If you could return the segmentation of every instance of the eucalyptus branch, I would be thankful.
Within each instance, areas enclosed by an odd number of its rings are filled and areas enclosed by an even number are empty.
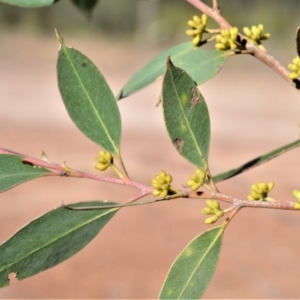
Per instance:
[[[289,77],[289,71],[285,68],[272,56],[266,51],[261,50],[257,46],[246,39],[243,35],[239,33],[240,39],[245,46],[246,50],[248,50],[250,54],[258,59],[271,68],[283,78],[287,81],[293,86],[297,89],[299,89],[299,85],[296,81],[292,81]],[[210,17],[223,29],[229,29],[233,27],[230,24],[221,14],[219,9],[215,9],[215,1],[213,1],[214,8],[211,8],[205,4],[200,0],[185,0],[189,3]]]
[[[7,154],[16,155],[22,157],[23,163],[27,163],[31,164],[35,166],[43,167],[52,171],[52,170],[59,171],[48,174],[44,176],[56,176],[67,177],[84,178],[116,184],[132,187],[141,191],[141,195],[138,197],[144,196],[149,194],[153,191],[152,187],[143,184],[129,179],[130,178],[125,178],[121,179],[95,174],[93,174],[77,170],[71,169],[68,167],[50,162],[35,158],[30,157],[23,154],[2,148],[0,148],[0,154]]]
[[[212,191],[198,191],[194,192],[192,191],[188,193],[188,198],[209,199],[213,199],[226,202],[231,204],[239,208],[247,207],[260,208],[280,209],[283,210],[297,210],[297,209],[293,207],[295,202],[290,202],[278,201],[274,202],[260,201],[251,201],[244,199],[239,199],[239,198],[221,193],[217,193]]]

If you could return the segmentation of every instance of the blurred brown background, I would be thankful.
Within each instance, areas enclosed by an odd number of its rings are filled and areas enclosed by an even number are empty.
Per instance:
[[[43,148],[50,160],[59,163],[66,161],[71,168],[94,172],[94,160],[99,148],[83,136],[68,117],[58,92],[56,75],[57,43],[53,29],[57,27],[67,44],[83,52],[95,62],[116,94],[130,77],[154,56],[177,43],[188,40],[184,33],[187,28],[186,21],[197,12],[184,1],[104,0],[97,7],[90,22],[66,0],[48,8],[28,10],[0,4],[0,146],[37,157]],[[11,276],[11,285],[0,290],[0,298],[71,298],[148,299],[157,298],[163,281],[172,262],[191,239],[208,228],[201,213],[204,203],[197,200],[180,199],[175,201],[121,210],[86,248],[66,262],[33,277],[19,282]],[[211,148],[210,159],[211,171],[215,174],[237,166],[249,160],[299,138],[300,94],[271,70],[251,57],[238,56],[228,60],[223,70],[214,79],[200,87],[209,107],[211,122]],[[300,213],[258,209],[243,209],[235,218],[225,232],[219,265],[204,298],[300,298],[298,285],[300,272],[299,245]],[[160,81],[119,102],[123,124],[122,154],[132,179],[146,183],[162,168],[173,175],[175,186],[182,187],[194,169],[173,148],[165,131],[161,108],[155,106],[160,90]],[[0,195],[0,241],[4,241],[22,226],[31,220],[64,203],[104,199],[123,201],[134,195],[136,191],[99,182],[62,178],[33,180]],[[222,11],[232,24],[240,27],[263,23],[267,32],[271,32],[273,38],[264,45],[285,66],[297,55],[294,46],[294,32],[299,23],[299,1],[255,1],[219,0]],[[298,163],[299,153],[297,149],[262,166],[219,184],[222,192],[245,198],[250,191],[250,185],[259,181],[275,181],[275,187],[271,194],[275,199],[293,201],[291,189],[300,188]]]

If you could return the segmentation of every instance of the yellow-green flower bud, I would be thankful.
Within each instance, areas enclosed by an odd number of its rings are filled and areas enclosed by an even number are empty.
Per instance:
[[[221,35],[227,39],[229,39],[231,37],[231,33],[230,30],[224,29],[222,30],[221,31]]]
[[[206,219],[205,222],[207,224],[211,224],[215,222],[221,217],[224,215],[224,212],[221,210],[219,202],[215,200],[214,201],[209,199],[206,200],[207,207],[203,208],[202,211],[203,214],[209,214],[214,215],[211,217]]]
[[[216,45],[215,43],[215,48],[218,50],[227,50],[228,49],[224,44],[218,43]]]
[[[261,40],[265,40],[269,38],[270,38],[271,35],[269,33],[263,34],[264,26],[261,24],[257,25],[259,26],[252,26],[251,29],[247,27],[244,27],[243,30],[246,36],[246,38],[250,40],[254,43],[258,45],[260,45]]]
[[[291,79],[295,79],[299,77],[300,77],[300,58],[298,57],[297,57],[293,59],[292,63],[288,65],[288,68],[292,71],[289,75],[290,80]]]
[[[207,23],[208,18],[206,14],[202,14],[201,18],[203,26],[204,25],[208,24]]]
[[[191,180],[188,181],[187,184],[193,191],[195,191],[200,188],[203,184],[206,178],[206,172],[203,170],[199,168],[196,169],[196,174],[191,174],[190,177]]]
[[[243,30],[243,31],[247,37],[251,37],[252,33],[250,29],[248,27],[244,27]]]
[[[225,213],[221,210],[216,212],[216,216],[220,217],[219,218],[223,216],[224,214]]]
[[[290,64],[289,63],[288,68],[293,71],[298,71],[299,67],[295,64]]]
[[[216,210],[220,210],[220,205],[218,201],[213,201],[212,204],[212,208]]]
[[[300,209],[300,203],[298,202],[297,202],[293,204],[293,207],[296,209]]]
[[[197,26],[197,25],[194,20],[190,20],[187,22],[188,26],[196,28]]]
[[[217,222],[219,218],[215,215],[214,215],[210,217],[205,220],[205,223],[208,224],[212,224],[216,222],[216,220]]]
[[[290,73],[288,77],[293,80],[294,79],[298,78],[300,75],[297,74],[299,73],[292,72],[294,73]]]
[[[214,214],[214,210],[213,209],[209,207],[206,207],[202,209],[202,213],[205,214]]]
[[[207,206],[213,208],[213,200],[207,199],[206,202]]]
[[[194,46],[198,46],[201,40],[201,37],[202,36],[198,35],[194,37],[192,42]]]
[[[107,169],[113,162],[113,155],[112,157],[111,153],[103,151],[99,151],[99,155],[95,158],[96,163],[97,161],[97,166],[96,164],[95,168],[101,171],[103,171]]]
[[[151,182],[154,189],[153,194],[155,196],[159,196],[163,198],[165,198],[168,194],[170,190],[170,185],[172,180],[172,176],[168,174],[167,175],[164,171],[160,171],[158,175],[153,178]]]
[[[238,34],[238,29],[237,27],[233,27],[228,30],[229,29],[223,29],[220,34],[216,36],[216,41],[215,48],[218,50],[225,50],[230,49],[235,50],[237,47],[236,42]]]
[[[267,184],[269,185],[267,185],[268,189],[267,192],[270,192],[274,187],[274,182],[273,181]]]
[[[300,191],[298,190],[293,190],[292,193],[295,198],[299,200],[300,200]]]
[[[193,21],[197,24],[202,24],[202,20],[196,15],[193,16]]]
[[[200,19],[197,15],[193,16],[193,19],[188,21],[187,23],[190,28],[191,26],[191,29],[186,31],[186,34],[193,37],[193,44],[198,47],[201,42],[203,33],[205,32],[205,30],[207,22],[207,16],[204,14],[203,14]]]
[[[271,182],[267,184],[264,182],[258,182],[260,183],[251,185],[251,192],[247,199],[251,201],[252,200],[263,200],[263,199],[268,197],[268,193],[272,190],[274,186],[274,182]]]

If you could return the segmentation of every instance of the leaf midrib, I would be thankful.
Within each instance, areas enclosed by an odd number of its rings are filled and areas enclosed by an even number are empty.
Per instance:
[[[103,214],[99,215],[92,219],[90,219],[87,221],[83,223],[80,223],[80,226],[74,227],[72,227],[72,230],[70,230],[59,236],[58,238],[54,239],[53,239],[49,242],[45,244],[44,243],[42,247],[37,248],[33,251],[32,252],[28,252],[27,255],[26,255],[15,261],[11,263],[6,265],[4,268],[0,269],[0,273],[5,270],[21,261],[26,258],[39,251],[43,249],[52,244],[52,243],[61,239],[72,232],[73,232],[80,228],[85,226],[90,223],[91,223],[99,218],[108,214],[114,211],[119,209],[111,209],[111,210]]]
[[[201,160],[202,160],[204,166],[207,168],[207,163],[201,150],[198,145],[197,140],[196,140],[192,130],[190,126],[185,113],[181,104],[180,97],[179,97],[177,88],[173,79],[173,75],[170,68],[169,67],[169,72],[171,72],[171,81],[173,85],[177,98],[178,103],[179,101],[179,106],[183,115],[184,119],[185,122],[189,130],[190,135],[192,136],[192,141],[193,139],[195,146],[196,144],[196,149],[197,149]],[[196,85],[195,87],[197,88]]]
[[[223,232],[223,230],[220,230],[219,234],[217,235],[211,244],[211,246],[207,248],[207,249],[204,253],[201,260],[199,261],[194,270],[191,274],[187,281],[186,285],[183,288],[181,293],[179,294],[178,299],[180,299],[180,298],[185,291],[192,278],[203,261],[206,257],[213,246],[222,234]]]
[[[78,81],[84,92],[94,111],[99,121],[111,144],[115,151],[115,154],[118,155],[119,151],[112,138],[111,137],[109,132],[108,132],[106,127],[102,120],[102,119],[93,103],[93,102],[88,92],[82,83],[81,78],[76,70],[75,66],[72,62],[69,55],[68,56],[68,51],[66,50],[67,46],[63,44],[61,48],[64,52],[67,58],[67,59],[71,66]]]

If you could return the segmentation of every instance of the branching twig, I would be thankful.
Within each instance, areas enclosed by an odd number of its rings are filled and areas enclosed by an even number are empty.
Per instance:
[[[129,178],[120,179],[96,174],[92,174],[81,171],[70,169],[69,168],[66,172],[66,168],[62,165],[61,165],[31,157],[9,150],[0,147],[0,154],[7,154],[16,155],[22,157],[23,162],[29,163],[33,165],[43,167],[52,171],[52,170],[59,171],[51,173],[45,175],[48,176],[60,176],[80,178],[84,178],[101,181],[116,184],[123,185],[135,188],[141,191],[141,194],[136,198],[139,199],[149,194],[153,191],[152,187],[129,179]]]
[[[294,207],[294,202],[290,202],[278,201],[274,202],[260,201],[251,201],[244,199],[240,199],[236,197],[220,193],[218,193],[211,191],[197,191],[195,192],[190,192],[188,197],[190,198],[207,199],[213,199],[230,203],[236,207],[241,208],[245,207],[262,208],[280,209],[285,210],[296,210]]]
[[[255,57],[271,68],[293,86],[299,90],[299,87],[296,82],[292,81],[289,77],[289,73],[287,69],[282,66],[276,59],[267,52],[260,49],[255,45],[249,41],[245,39],[244,35],[239,34],[241,41],[247,41],[245,47],[251,55]],[[215,5],[212,9],[200,0],[185,0],[189,3],[210,17],[223,29],[229,29],[232,27],[223,17],[220,13],[220,9],[215,9]],[[215,0],[213,3],[215,4]]]

